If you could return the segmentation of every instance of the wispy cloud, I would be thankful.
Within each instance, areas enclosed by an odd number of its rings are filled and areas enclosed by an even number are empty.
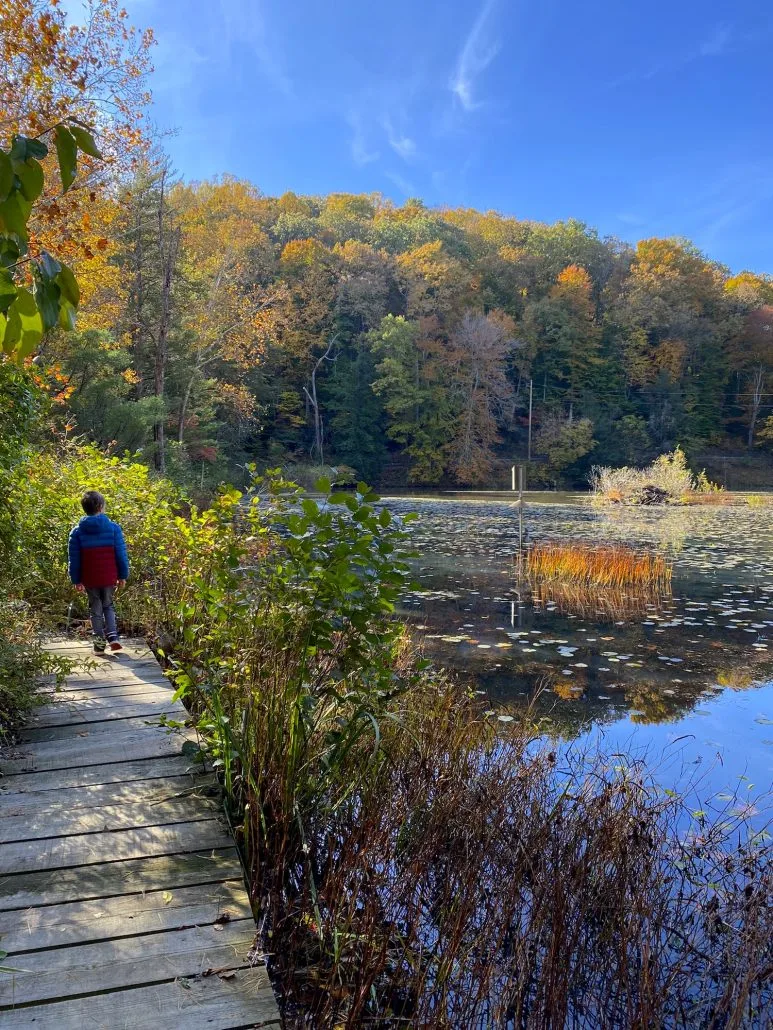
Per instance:
[[[270,34],[265,13],[265,6],[262,0],[220,0],[220,9],[225,42],[228,49],[237,44],[246,45],[252,50],[262,74],[272,88],[286,97],[292,96],[293,88],[291,80],[284,68],[278,39]]]
[[[347,121],[351,130],[350,151],[352,158],[357,165],[362,167],[379,159],[380,153],[369,146],[361,117],[356,112],[351,112],[347,117]]]
[[[733,35],[731,27],[726,24],[722,24],[715,27],[714,31],[698,46],[698,57],[710,57],[719,56],[726,52],[731,42]]]
[[[481,106],[480,101],[475,100],[474,91],[476,80],[488,67],[499,53],[499,43],[491,38],[489,22],[496,0],[486,0],[481,9],[461,49],[449,87],[466,111],[470,112]]]
[[[389,146],[404,160],[408,161],[416,155],[417,145],[413,139],[401,133],[395,131],[390,118],[386,117],[383,122],[383,127],[386,134]]]
[[[168,37],[163,36],[158,39],[156,49],[153,55],[154,70],[153,83],[154,91],[166,90],[172,92],[188,87],[201,74],[201,66],[207,63],[208,58],[195,47],[179,39],[171,42]],[[185,108],[185,100],[182,101],[181,110]]]
[[[413,184],[398,173],[387,171],[385,175],[398,189],[404,197],[416,196],[417,190]]]
[[[726,24],[719,24],[700,42],[666,59],[655,62],[646,67],[632,70],[609,83],[607,88],[613,88],[633,82],[648,81],[663,73],[670,73],[704,59],[722,56],[739,44],[733,26]],[[749,36],[741,38],[740,42],[750,42]]]

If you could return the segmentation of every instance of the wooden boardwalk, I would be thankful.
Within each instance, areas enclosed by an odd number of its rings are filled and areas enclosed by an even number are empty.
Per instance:
[[[191,731],[172,732],[158,724],[161,714],[182,722],[186,714],[149,649],[132,643],[119,655],[95,660],[86,644],[63,640],[51,648],[83,662],[52,701],[39,709],[18,746],[0,753],[0,955],[0,966],[14,970],[0,973],[0,1026],[5,1030],[98,1030],[102,1028],[192,1030],[280,1026],[280,1017],[264,965],[254,946],[256,932],[237,852],[221,813],[216,783],[180,751]]]

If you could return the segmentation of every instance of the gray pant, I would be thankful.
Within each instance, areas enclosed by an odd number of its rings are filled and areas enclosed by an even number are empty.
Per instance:
[[[96,638],[106,639],[110,642],[118,640],[116,617],[113,603],[114,587],[103,587],[99,588],[87,588],[87,592],[93,633]]]

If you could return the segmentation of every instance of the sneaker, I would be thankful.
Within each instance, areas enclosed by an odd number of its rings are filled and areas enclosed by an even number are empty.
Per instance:
[[[94,653],[100,655],[104,654],[106,650],[106,645],[105,641],[101,640],[95,640],[93,647]]]
[[[119,652],[123,650],[123,645],[117,640],[115,641],[111,641],[109,645],[111,652]]]

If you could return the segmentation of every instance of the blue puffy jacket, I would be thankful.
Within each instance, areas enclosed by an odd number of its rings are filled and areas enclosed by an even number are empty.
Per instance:
[[[70,534],[68,545],[69,562],[68,569],[71,581],[75,584],[81,584],[85,587],[104,587],[115,586],[118,580],[126,580],[129,574],[129,563],[126,545],[121,527],[109,519],[105,513],[84,516]]]

